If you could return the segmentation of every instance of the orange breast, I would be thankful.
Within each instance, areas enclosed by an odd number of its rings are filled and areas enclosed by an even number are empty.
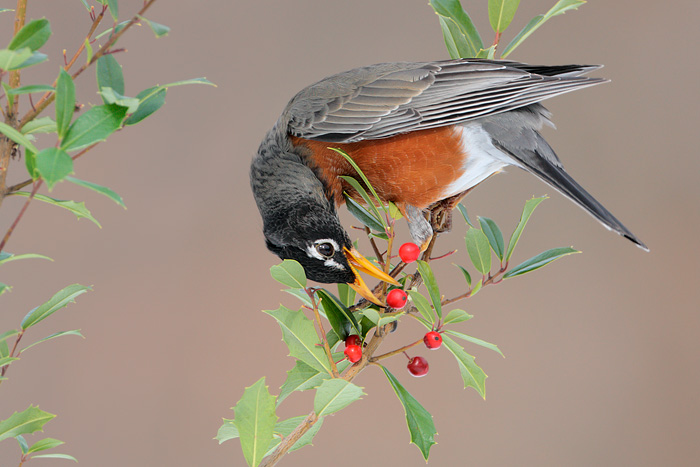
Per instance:
[[[461,176],[467,155],[462,146],[460,135],[453,126],[416,131],[389,138],[376,140],[367,140],[355,143],[330,143],[308,140],[296,137],[290,137],[293,145],[297,147],[309,166],[315,169],[326,186],[329,196],[333,194],[335,201],[340,205],[343,201],[342,191],[346,191],[354,198],[359,198],[358,194],[346,183],[339,179],[339,175],[348,175],[360,180],[351,165],[339,154],[333,151],[329,147],[341,149],[355,161],[383,200],[393,202],[401,208],[407,203],[420,208],[424,208],[444,198],[445,188]]]

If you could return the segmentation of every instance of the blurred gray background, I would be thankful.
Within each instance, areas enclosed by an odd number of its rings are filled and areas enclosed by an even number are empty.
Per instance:
[[[219,87],[193,86],[170,89],[165,108],[139,125],[121,132],[77,162],[75,176],[112,187],[126,199],[127,211],[94,193],[62,182],[51,194],[58,198],[84,200],[104,229],[52,207],[34,202],[6,248],[13,253],[38,252],[56,261],[27,260],[4,265],[1,279],[15,288],[0,298],[0,331],[16,327],[25,313],[71,282],[93,285],[95,290],[30,331],[27,343],[60,330],[81,328],[87,339],[68,336],[32,349],[13,365],[0,389],[0,419],[33,403],[58,415],[43,434],[68,443],[57,450],[75,455],[83,466],[245,465],[236,440],[219,446],[213,436],[245,388],[264,375],[275,394],[292,365],[277,324],[259,310],[296,305],[267,274],[277,259],[265,250],[260,220],[248,186],[248,164],[262,137],[297,90],[321,78],[354,67],[383,61],[447,59],[438,21],[425,0],[358,0],[350,2],[309,1],[158,2],[146,16],[173,28],[168,37],[156,40],[145,25],[126,35],[121,44],[129,50],[116,56],[125,69],[127,95],[156,84],[205,75]],[[698,465],[700,421],[697,267],[700,224],[697,139],[699,62],[695,48],[699,2],[616,1],[591,2],[544,25],[510,58],[534,64],[601,63],[606,67],[594,75],[611,78],[613,82],[547,101],[559,130],[544,131],[570,173],[652,248],[647,254],[610,232],[551,189],[516,168],[487,181],[466,199],[471,214],[494,218],[508,234],[516,224],[524,201],[534,195],[553,195],[534,214],[513,260],[520,261],[550,247],[571,245],[583,251],[530,275],[489,288],[460,306],[476,316],[459,330],[498,344],[507,357],[467,344],[488,375],[486,401],[463,387],[454,359],[445,351],[415,351],[429,358],[431,370],[427,378],[410,378],[400,357],[387,365],[432,414],[439,432],[429,465],[617,466]],[[416,446],[410,446],[403,411],[383,375],[371,367],[356,380],[368,395],[343,412],[327,418],[312,447],[290,454],[280,466],[425,465]],[[29,0],[28,16],[50,18],[54,33],[46,49],[51,60],[25,74],[22,84],[51,83],[62,61],[61,49],[74,53],[91,24],[80,1]],[[446,295],[459,294],[464,282],[451,262],[467,263],[461,219],[453,232],[440,238],[439,252],[460,249],[455,257],[436,264],[436,273]],[[524,0],[503,45],[534,16],[550,9],[555,0]],[[487,41],[491,43],[485,0],[462,1]],[[296,394],[281,407],[282,418],[310,412],[311,394]],[[385,342],[387,351],[413,341],[423,332],[408,322]],[[99,104],[92,70],[79,79],[81,103]],[[4,233],[25,199],[9,198],[1,208],[0,229]],[[18,465],[20,449],[10,441],[0,444],[0,466]],[[128,18],[143,2],[121,0],[121,17]],[[11,165],[11,183],[24,179],[22,161]],[[69,461],[36,459],[31,465],[65,466]],[[12,14],[0,14],[0,30],[11,30]]]

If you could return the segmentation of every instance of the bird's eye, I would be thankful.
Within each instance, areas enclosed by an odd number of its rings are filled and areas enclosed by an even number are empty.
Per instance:
[[[335,252],[335,249],[333,245],[329,242],[324,242],[316,245],[315,247],[318,253],[322,256],[326,258],[332,258]]]

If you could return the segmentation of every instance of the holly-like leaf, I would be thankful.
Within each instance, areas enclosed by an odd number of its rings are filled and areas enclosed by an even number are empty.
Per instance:
[[[505,260],[509,261],[513,252],[528,221],[533,212],[538,205],[548,197],[545,196],[537,198],[532,198],[526,202],[519,222],[510,239],[506,255]]]
[[[294,260],[285,259],[281,264],[272,266],[270,270],[272,278],[284,285],[294,288],[306,288],[306,278],[304,270],[300,263]]]
[[[239,433],[232,419],[223,419],[223,424],[219,429],[215,438],[221,444],[226,441],[237,438],[239,437]]]
[[[277,400],[277,406],[292,393],[295,391],[302,391],[315,388],[320,385],[323,380],[330,377],[329,373],[319,371],[311,367],[302,361],[297,360],[294,367],[287,372],[287,377],[280,389],[280,393]]]
[[[275,424],[278,418],[275,412],[275,396],[271,395],[265,385],[265,378],[263,377],[251,386],[245,389],[243,396],[234,408],[235,417],[233,422],[238,431],[242,449],[245,458],[249,466],[256,467],[261,461],[268,449],[269,445],[273,438]]]
[[[484,275],[486,275],[490,272],[491,266],[491,248],[488,240],[485,234],[479,229],[471,228],[466,232],[465,240],[468,253],[475,268]]]
[[[458,51],[459,57],[466,58],[475,58],[479,50],[483,48],[483,42],[477,30],[468,14],[463,9],[459,0],[430,0],[430,4],[439,17],[445,42],[451,55],[453,51],[449,48],[452,43],[455,51]],[[451,58],[459,58],[454,56]]]
[[[0,421],[0,441],[19,435],[33,433],[39,431],[43,431],[43,426],[56,416],[30,405],[29,408],[21,412],[16,412],[7,419]]]
[[[79,330],[71,330],[69,331],[64,331],[55,333],[48,336],[25,347],[20,351],[20,354],[24,353],[28,349],[43,342],[59,337],[66,335],[76,335],[80,337],[85,338],[84,337]]]
[[[492,249],[498,258],[502,261],[505,253],[505,248],[503,236],[501,231],[497,224],[491,219],[483,217],[479,217],[479,220],[482,231],[485,234]]]
[[[431,268],[427,262],[418,259],[417,263],[420,274],[429,293],[433,307],[439,319],[442,318],[441,296],[438,285]]]
[[[520,0],[489,0],[488,5],[488,11],[490,23],[495,32],[501,32],[505,31],[511,22],[517,10]]]
[[[33,52],[42,47],[47,41],[52,33],[48,19],[43,19],[33,20],[25,24],[13,38],[7,48],[11,50],[19,50],[24,48],[28,48]]]
[[[125,125],[133,125],[141,121],[155,112],[164,105],[167,92],[166,87],[160,86],[156,86],[147,89],[137,94],[136,98],[139,99],[139,104],[136,110],[132,114],[128,116],[124,122]]]
[[[507,56],[538,28],[552,17],[565,13],[566,11],[578,9],[578,7],[586,3],[584,0],[559,0],[546,14],[536,16],[522,29],[504,49],[501,57],[504,58]]]
[[[503,353],[500,350],[496,345],[468,335],[452,330],[447,330],[446,333],[459,338],[480,346],[490,349],[504,357]]]
[[[78,219],[85,218],[89,220],[101,228],[100,223],[94,218],[86,207],[84,202],[77,203],[77,202],[70,200],[60,200],[36,193],[34,199],[66,209],[74,213]],[[20,191],[11,193],[11,195],[25,196],[29,196],[31,193]]]
[[[57,133],[60,139],[64,138],[71,123],[75,108],[75,86],[71,76],[61,66],[56,86],[55,112]]]
[[[437,433],[431,415],[399,382],[383,365],[382,368],[386,376],[404,408],[407,422],[412,442],[419,448],[425,460],[428,460],[430,448],[435,443],[434,438]]]
[[[318,289],[316,293],[320,299],[322,307],[333,329],[341,340],[345,340],[351,332],[351,328],[355,330],[355,334],[361,334],[358,322],[350,310],[344,306],[342,302],[337,298],[324,289]]]
[[[336,412],[346,407],[356,400],[360,399],[363,394],[362,388],[357,386],[350,382],[339,378],[324,380],[318,388],[314,400],[314,412],[320,417]]]
[[[463,348],[453,340],[443,333],[443,342],[448,350],[454,355],[457,361],[464,384],[464,388],[472,387],[485,399],[485,380],[487,376],[480,367],[476,364],[473,356],[465,352]]]
[[[448,324],[452,324],[469,320],[474,316],[461,309],[452,309],[447,315],[445,319],[443,324],[447,325]]]
[[[110,88],[114,92],[120,95],[124,95],[125,91],[124,77],[123,76],[122,67],[111,53],[98,58],[96,65],[96,73],[98,89],[100,92],[106,87]],[[105,100],[104,95],[103,98],[105,104],[112,103]]]
[[[47,184],[50,192],[55,184],[60,181],[73,172],[73,160],[67,152],[59,148],[54,147],[50,147],[42,150],[35,155],[34,169],[44,180]]]
[[[282,306],[276,310],[266,310],[265,312],[277,320],[282,330],[283,338],[289,349],[291,356],[304,362],[316,370],[331,374],[330,365],[324,352],[313,324],[304,314],[301,310],[294,311]]]
[[[308,417],[302,415],[278,422],[275,426],[275,434],[284,437],[289,436],[296,427],[304,421]],[[292,452],[312,443],[313,439],[323,424],[323,418],[319,418],[309,430],[290,448],[288,452]],[[271,454],[272,452],[282,440],[281,438],[275,438],[270,445],[266,456]]]
[[[107,105],[97,106],[93,107],[74,121],[68,129],[65,136],[62,141],[61,148],[67,151],[74,151],[104,140],[115,131],[120,128],[126,114],[127,108],[113,104]]]
[[[127,208],[124,203],[122,198],[115,192],[109,188],[101,185],[72,177],[69,176],[64,179],[77,185],[87,188],[103,195],[107,197],[125,209]]]
[[[58,310],[75,301],[76,297],[92,289],[91,287],[78,284],[72,284],[59,291],[48,301],[36,308],[30,311],[21,322],[21,328],[25,330],[37,324]]]
[[[533,257],[516,266],[503,275],[504,279],[518,276],[538,269],[564,256],[581,252],[569,247],[561,247],[548,250]]]

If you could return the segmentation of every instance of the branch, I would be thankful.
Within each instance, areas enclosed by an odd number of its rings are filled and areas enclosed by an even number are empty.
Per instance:
[[[503,279],[495,280],[501,277],[507,270],[508,264],[507,262],[493,275],[489,274],[488,276],[482,276],[482,288],[489,285],[495,285],[500,283]],[[460,300],[465,299],[470,297],[474,289],[475,288],[471,287],[466,292],[458,296],[448,299],[443,300],[440,305],[444,306],[453,303]]]
[[[292,433],[283,439],[272,454],[264,459],[258,467],[273,467],[284,455],[319,419],[315,412],[311,412],[301,424],[296,427]]]
[[[0,252],[1,252],[12,234],[18,223],[21,219],[33,198],[44,180],[39,179],[35,183],[32,191],[30,195],[27,199],[25,203],[12,224],[6,233],[4,237],[0,243]]]

